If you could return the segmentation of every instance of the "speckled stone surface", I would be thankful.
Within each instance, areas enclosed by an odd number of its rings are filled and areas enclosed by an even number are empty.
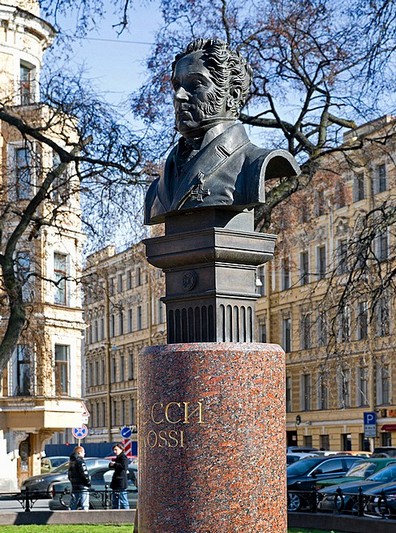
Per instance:
[[[287,532],[286,493],[284,353],[279,346],[267,344],[209,343],[195,343],[146,347],[139,356],[139,533],[283,533]]]

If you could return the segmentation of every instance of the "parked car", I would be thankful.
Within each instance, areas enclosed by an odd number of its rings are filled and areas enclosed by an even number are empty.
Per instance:
[[[110,485],[112,477],[114,473],[114,469],[109,469],[107,464],[106,468],[102,466],[90,469],[91,483],[89,502],[89,509],[102,509],[106,508],[106,504],[111,507],[111,492]],[[51,486],[52,498],[49,502],[49,507],[52,511],[69,509],[71,496],[71,485],[69,481],[55,482]],[[137,464],[131,464],[128,468],[128,500],[131,508],[136,508],[138,490],[136,485],[137,473]]]
[[[338,484],[338,485],[350,482],[358,482],[364,480],[389,465],[396,463],[396,459],[386,458],[369,458],[371,459],[366,459],[352,466],[342,479],[338,477],[320,480],[316,483],[316,488],[322,488]]]
[[[316,456],[315,453],[305,453],[303,452],[299,453],[295,452],[293,453],[287,453],[287,466],[288,466],[302,459],[304,459],[308,457],[312,457]]]
[[[307,446],[290,446],[288,447],[287,448],[287,453],[299,453],[299,452],[303,453],[307,453],[319,451],[317,448],[315,448]]]
[[[342,485],[335,484],[330,487],[325,487],[319,491],[319,497],[323,497],[318,504],[318,510],[326,512],[342,511],[354,513],[357,509],[358,505],[358,495],[361,488],[363,493],[385,483],[396,482],[396,462],[374,474],[366,478],[366,480],[362,480],[340,484]]]
[[[392,482],[382,485],[380,485],[372,489],[365,491],[364,495],[366,502],[365,515],[376,517],[396,518],[396,482]]]
[[[41,460],[41,473],[47,473],[69,461],[69,457],[67,456],[56,456],[52,457],[43,457]]]
[[[287,468],[288,512],[298,511],[302,508],[309,507],[311,493],[318,481],[326,478],[343,477],[350,468],[356,463],[364,459],[347,455],[345,456],[317,457],[307,458],[296,462]]]
[[[396,447],[388,446],[381,446],[383,447],[379,447],[375,448],[372,454],[372,457],[392,457],[396,458]]]
[[[36,492],[35,497],[45,499],[51,498],[50,487],[55,482],[68,480],[67,472],[68,474],[68,462],[67,462],[54,469],[54,470],[48,473],[29,477],[21,484],[21,492],[26,492],[27,489],[30,492]],[[94,458],[86,458],[85,460],[88,470],[97,466],[108,466],[108,461],[104,459]]]

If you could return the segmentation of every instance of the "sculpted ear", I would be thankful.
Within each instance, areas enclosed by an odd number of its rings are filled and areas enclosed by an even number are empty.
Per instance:
[[[226,101],[227,106],[227,110],[234,109],[235,109],[239,110],[241,97],[241,89],[238,87],[233,87],[229,89],[229,94]]]

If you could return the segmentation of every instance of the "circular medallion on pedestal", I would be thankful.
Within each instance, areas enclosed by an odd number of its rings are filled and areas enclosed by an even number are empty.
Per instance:
[[[196,286],[198,279],[198,275],[196,271],[188,271],[183,274],[182,283],[182,287],[184,292],[188,292],[192,290]]]

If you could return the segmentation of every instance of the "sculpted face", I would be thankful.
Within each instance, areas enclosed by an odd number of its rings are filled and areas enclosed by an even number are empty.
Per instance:
[[[203,136],[205,132],[214,125],[231,116],[226,105],[226,100],[228,93],[224,95],[219,94],[219,90],[213,81],[210,73],[203,63],[201,50],[190,54],[180,59],[175,66],[172,81],[174,92],[174,102],[176,126],[177,130],[186,138],[190,137],[194,138]]]

